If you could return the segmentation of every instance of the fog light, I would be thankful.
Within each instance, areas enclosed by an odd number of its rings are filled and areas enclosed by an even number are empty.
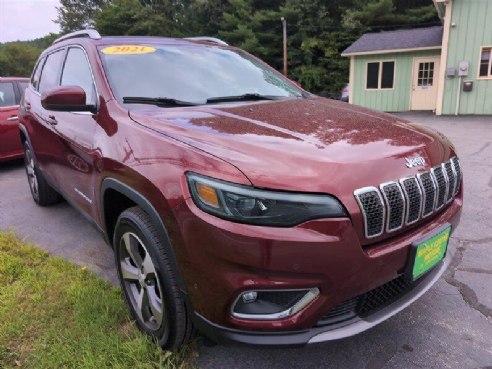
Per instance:
[[[247,291],[239,295],[232,307],[232,315],[238,318],[256,320],[276,320],[285,318],[294,315],[303,309],[315,299],[319,294],[319,288],[311,288],[313,289],[293,290],[275,290],[267,291],[263,290],[255,291]]]
[[[242,299],[244,303],[251,303],[255,301],[256,301],[257,297],[257,292],[255,291],[249,291],[251,292],[247,292],[242,295]]]

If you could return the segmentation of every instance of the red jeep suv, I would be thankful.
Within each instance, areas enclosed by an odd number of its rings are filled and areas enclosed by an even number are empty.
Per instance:
[[[417,299],[437,281],[453,257],[447,241],[459,222],[462,205],[462,170],[453,145],[439,133],[397,117],[311,95],[255,57],[214,38],[203,37],[184,39],[141,37],[102,37],[94,30],[84,30],[61,37],[39,57],[21,107],[21,139],[24,144],[26,171],[34,201],[42,206],[53,204],[62,196],[94,223],[114,250],[117,269],[126,301],[140,329],[156,338],[163,348],[177,348],[188,340],[194,327],[216,342],[232,341],[257,345],[297,345],[332,340],[357,334],[391,317]]]
[[[13,77],[0,77],[0,161],[21,158],[23,154],[23,148],[19,136],[19,127],[18,110],[21,97],[29,83],[29,78]]]

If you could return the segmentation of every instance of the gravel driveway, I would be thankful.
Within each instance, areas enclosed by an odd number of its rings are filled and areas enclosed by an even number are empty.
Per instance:
[[[452,265],[441,280],[419,300],[401,313],[371,330],[354,337],[335,342],[313,345],[298,349],[262,349],[231,346],[199,347],[198,366],[204,368],[390,368],[492,368],[492,137],[492,117],[436,117],[426,114],[403,114],[402,116],[434,128],[446,134],[456,145],[464,170],[465,205],[460,226],[452,238],[458,249]],[[92,225],[66,203],[49,208],[40,208],[33,204],[21,162],[0,164],[0,230],[12,230],[25,239],[80,265],[87,265],[103,278],[117,283],[112,252]]]

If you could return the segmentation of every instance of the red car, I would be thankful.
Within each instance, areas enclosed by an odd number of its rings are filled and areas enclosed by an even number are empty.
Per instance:
[[[21,107],[21,138],[25,149],[26,169],[34,201],[43,206],[55,203],[62,196],[93,221],[113,248],[124,295],[139,328],[156,338],[162,347],[175,348],[187,342],[194,328],[218,342],[232,341],[256,345],[297,345],[332,340],[357,334],[391,317],[421,296],[436,282],[450,262],[449,236],[458,227],[462,206],[462,170],[454,147],[443,135],[401,118],[311,95],[250,54],[212,38],[101,37],[94,29],[66,35],[41,54]]]
[[[29,84],[29,78],[9,77],[0,77],[0,161],[21,158],[23,155],[23,147],[20,138],[18,125],[19,121],[18,116],[18,109],[20,100],[22,95]]]

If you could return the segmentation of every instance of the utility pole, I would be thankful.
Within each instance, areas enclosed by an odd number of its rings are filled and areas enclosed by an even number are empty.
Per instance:
[[[281,19],[283,27],[283,73],[286,77],[288,73],[287,54],[287,24],[286,20],[283,16]]]

